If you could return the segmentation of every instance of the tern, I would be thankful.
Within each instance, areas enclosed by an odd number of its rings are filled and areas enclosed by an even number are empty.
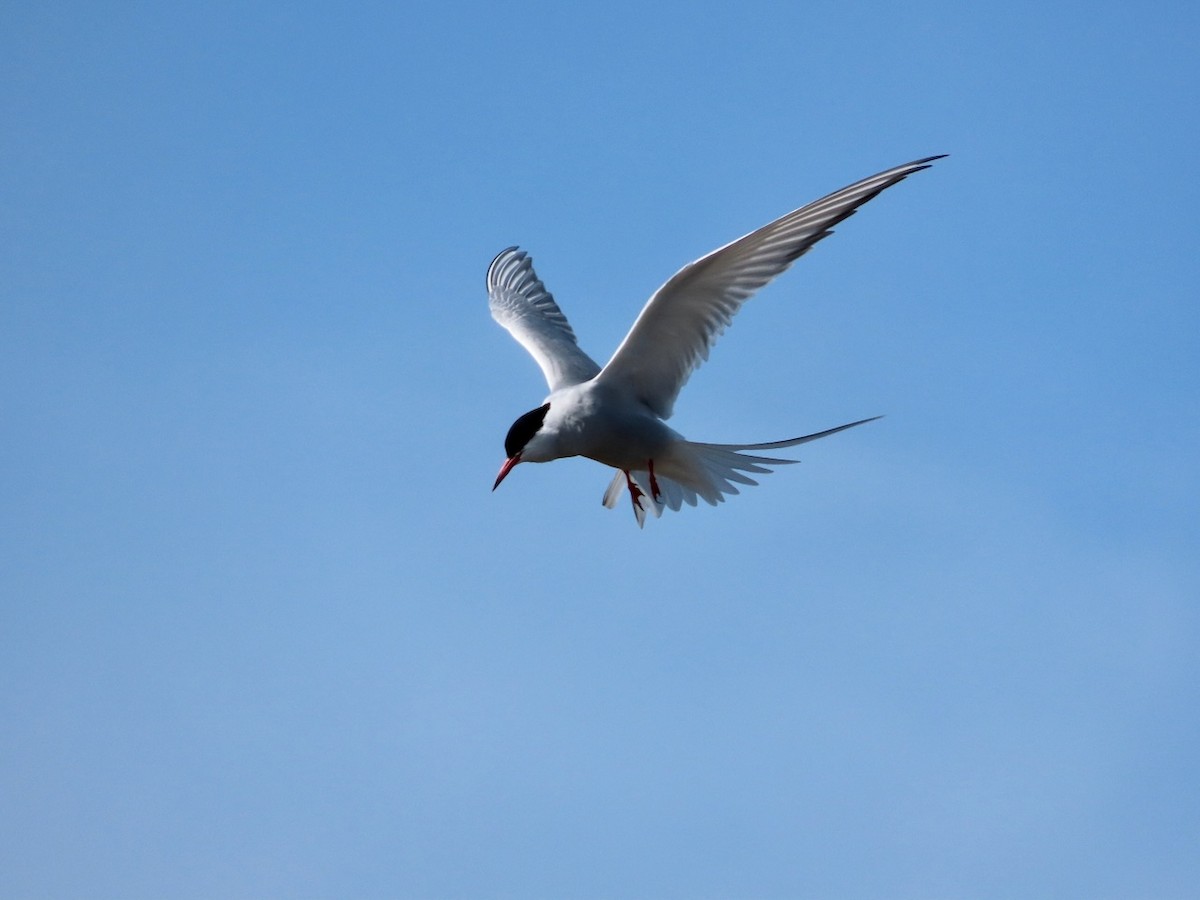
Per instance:
[[[679,392],[745,302],[868,201],[943,156],[932,156],[882,171],[802,207],[684,266],[651,296],[611,359],[602,368],[579,347],[572,327],[535,272],[529,255],[515,246],[503,250],[490,264],[486,279],[491,315],[532,355],[547,380],[550,392],[541,405],[517,418],[504,441],[506,457],[493,486],[493,492],[517,465],[582,456],[617,470],[602,500],[604,507],[615,508],[624,487],[629,492],[638,526],[643,527],[648,512],[660,517],[664,509],[678,510],[701,499],[714,506],[739,492],[737,486],[758,484],[748,473],[760,475],[798,461],[754,454],[793,447],[876,420],[874,416],[792,439],[762,443],[720,444],[691,442],[667,425]]]

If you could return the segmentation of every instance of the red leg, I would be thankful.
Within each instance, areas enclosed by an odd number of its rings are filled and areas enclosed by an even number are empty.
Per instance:
[[[661,492],[655,476],[653,459],[648,460],[650,486],[653,499],[657,502],[661,499]]]
[[[628,488],[630,492],[632,502],[636,513],[640,509],[639,499],[645,495],[632,479],[628,470],[623,470],[626,478]]]

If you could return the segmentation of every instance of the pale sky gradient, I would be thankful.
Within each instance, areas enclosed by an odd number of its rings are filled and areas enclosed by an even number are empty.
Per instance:
[[[1191,3],[930,3],[893,4],[5,4],[0,25],[0,896],[44,898],[1189,898],[1200,884],[1200,260],[1197,251],[1200,8]],[[520,467],[491,495],[508,425],[546,393],[537,366],[488,316],[483,274],[496,251],[520,243],[596,358],[606,360],[651,292],[682,264],[814,198],[886,167],[938,152],[952,155],[880,196],[749,304],[681,396],[673,425],[697,441],[775,440],[882,413],[884,420],[799,449],[802,460],[718,508],[686,509],[637,529],[628,506],[600,508],[609,473],[588,460]]]

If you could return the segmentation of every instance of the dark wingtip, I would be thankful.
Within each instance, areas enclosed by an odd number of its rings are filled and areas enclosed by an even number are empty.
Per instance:
[[[913,167],[909,173],[923,170],[930,167],[934,161],[947,158],[950,154],[940,154],[913,161],[915,162],[908,164]]]
[[[486,277],[486,284],[490,287],[495,279],[496,281],[497,267],[512,254],[517,253],[518,258],[523,258],[526,254],[516,252],[520,250],[517,245],[513,245],[499,252],[488,266]]]

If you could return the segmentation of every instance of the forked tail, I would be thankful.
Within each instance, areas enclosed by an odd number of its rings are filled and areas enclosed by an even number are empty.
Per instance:
[[[799,460],[752,455],[746,452],[783,449],[816,440],[880,418],[876,416],[797,438],[772,442],[740,445],[684,442],[674,447],[670,456],[653,461],[654,470],[632,470],[627,474],[619,469],[604,495],[603,506],[614,509],[625,489],[629,489],[639,527],[643,526],[648,511],[659,517],[665,508],[678,511],[684,503],[695,507],[699,498],[714,506],[724,500],[726,495],[740,494],[737,484],[754,486],[758,482],[745,473],[768,474],[777,466],[795,463]]]

